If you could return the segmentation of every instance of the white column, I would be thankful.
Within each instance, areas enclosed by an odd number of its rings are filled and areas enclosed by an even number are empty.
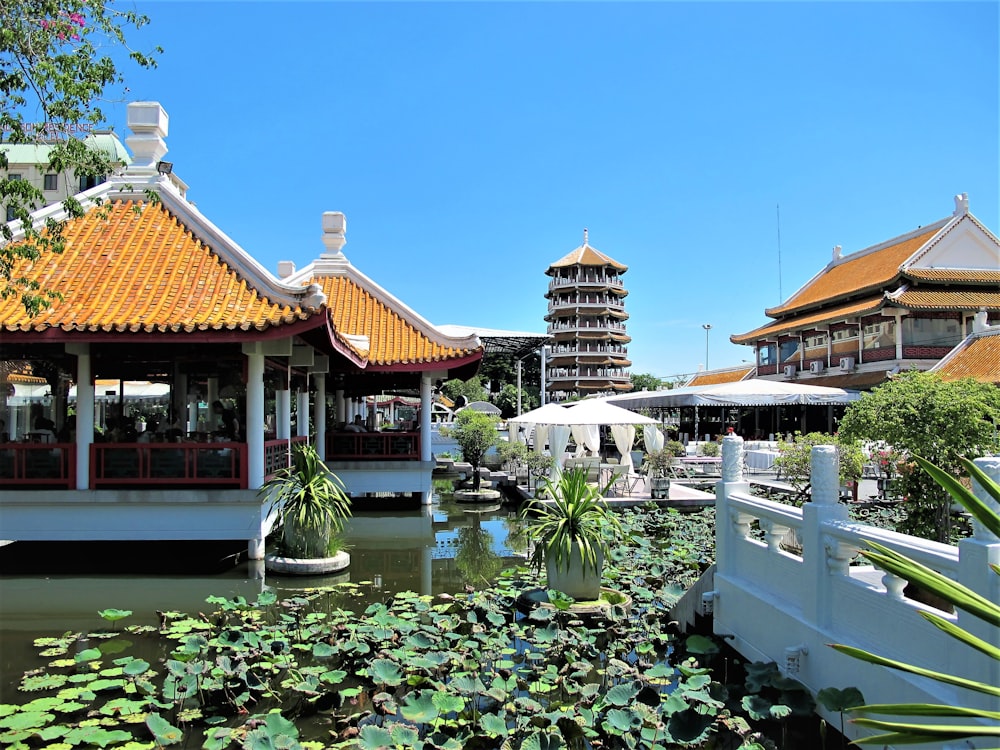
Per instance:
[[[326,428],[326,375],[322,373],[314,374],[316,385],[316,396],[313,408],[313,420],[315,431],[315,447],[320,456],[325,460],[326,452],[325,448],[326,444],[325,434]]]
[[[289,390],[277,390],[275,393],[276,409],[276,439],[287,439],[291,437],[290,405],[291,401]]]
[[[246,433],[248,460],[248,488],[257,489],[264,484],[264,426],[265,422],[264,377],[264,355],[257,353],[247,354],[248,362],[246,390]]]
[[[829,549],[824,536],[824,525],[832,521],[847,521],[848,513],[847,506],[839,503],[840,470],[839,457],[836,446],[830,445],[812,446],[810,475],[811,485],[811,499],[803,507],[801,538],[803,549],[803,572],[806,582],[804,586],[803,613],[806,621],[811,621],[815,628],[822,630],[829,627],[832,617],[832,607],[829,594],[831,574],[846,573],[847,560],[843,560],[843,570],[838,570],[842,555],[835,549]]]
[[[212,406],[215,401],[219,399],[218,377],[207,377],[207,389],[206,402],[209,408],[209,413],[213,415]],[[216,425],[211,425],[209,429],[213,429]]]
[[[91,358],[89,344],[80,344],[75,346],[77,358],[77,370],[76,375],[77,389],[76,412],[76,488],[80,490],[89,489],[89,476],[90,446],[93,442],[95,390],[92,375]]]
[[[296,392],[297,426],[296,433],[298,437],[308,437],[309,433],[309,393],[307,388]]]
[[[420,461],[429,462],[433,460],[432,449],[431,415],[432,411],[432,386],[430,374],[422,374],[420,384]]]
[[[431,596],[433,591],[432,567],[433,563],[432,551],[430,546],[425,545],[421,551],[420,569],[421,593],[422,596]]]
[[[979,522],[973,522],[973,536],[959,541],[959,582],[991,601],[1000,602],[1000,578],[990,569],[990,565],[1000,565],[1000,539]],[[966,647],[959,653],[968,666],[962,675],[990,685],[1000,685],[1000,661],[983,658],[981,653]],[[962,610],[958,610],[958,626],[1000,649],[1000,634],[996,627]],[[995,482],[1000,482],[1000,456],[976,458],[975,465]],[[1000,505],[977,481],[973,481],[972,488],[979,500],[995,511],[1000,512]]]
[[[187,405],[187,411],[188,431],[194,431],[198,429],[198,408],[199,400],[196,395]]]
[[[175,366],[175,383],[172,403],[174,418],[178,426],[185,435],[190,428],[186,425],[187,413],[187,403],[188,377],[186,373],[181,373]]]
[[[334,394],[335,406],[335,411],[336,421],[339,423],[345,423],[347,420],[345,399],[343,389],[336,389]]]

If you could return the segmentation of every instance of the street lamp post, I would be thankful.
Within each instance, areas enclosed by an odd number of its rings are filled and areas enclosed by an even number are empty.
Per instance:
[[[702,326],[705,331],[706,337],[706,347],[705,366],[705,370],[708,371],[709,369],[709,333],[712,327],[712,324],[703,324]]]

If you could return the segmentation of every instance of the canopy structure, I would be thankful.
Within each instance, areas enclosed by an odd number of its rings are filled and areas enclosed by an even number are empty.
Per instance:
[[[699,386],[659,391],[646,391],[612,396],[605,398],[607,402],[630,408],[685,407],[698,406],[752,406],[845,404],[861,399],[861,393],[844,389],[757,379],[705,386]]]
[[[658,420],[634,412],[599,399],[586,399],[565,407],[555,404],[549,404],[514,418],[509,419],[507,423],[561,425],[616,425],[659,424]]]

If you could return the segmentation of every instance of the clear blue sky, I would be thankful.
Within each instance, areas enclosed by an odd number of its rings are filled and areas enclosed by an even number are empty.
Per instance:
[[[152,24],[132,39],[140,49],[158,42],[165,50],[155,72],[128,70],[129,100],[159,100],[170,115],[169,156],[193,199],[207,216],[272,271],[283,258],[302,266],[319,255],[322,211],[343,210],[349,222],[345,253],[355,265],[432,322],[544,332],[546,267],[579,245],[586,226],[593,246],[630,267],[625,279],[633,371],[663,376],[691,372],[705,362],[707,322],[709,368],[737,365],[753,353],[727,340],[767,322],[763,310],[788,297],[829,261],[834,244],[851,253],[951,214],[954,194],[968,191],[972,210],[993,232],[1000,231],[998,216],[998,40],[997,2],[837,3],[532,3],[159,2],[137,2]],[[110,105],[116,130],[125,134],[125,105]]]

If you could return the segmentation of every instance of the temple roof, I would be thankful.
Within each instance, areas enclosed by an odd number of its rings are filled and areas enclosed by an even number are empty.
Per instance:
[[[981,382],[991,382],[1000,385],[1000,329],[971,335],[951,353],[931,369],[946,380],[956,380],[964,378],[972,378]]]
[[[628,270],[627,266],[616,261],[588,244],[585,231],[584,243],[559,260],[549,266],[546,273],[551,276],[557,268],[576,266],[586,266],[609,267],[613,268],[622,274]]]
[[[0,300],[1,329],[10,332],[40,332],[50,329],[78,332],[132,332],[257,331],[307,320],[315,313],[289,294],[283,300],[260,290],[248,277],[193,234],[169,209],[165,202],[114,199],[104,205],[91,207],[82,218],[69,219],[64,227],[65,249],[62,254],[44,253],[34,261],[24,259],[14,264],[11,275],[24,277],[62,294],[48,309],[31,318],[16,296]]]
[[[750,366],[702,372],[695,375],[685,384],[685,387],[715,385],[726,383],[742,381],[752,376],[755,371],[755,366],[751,365]]]

